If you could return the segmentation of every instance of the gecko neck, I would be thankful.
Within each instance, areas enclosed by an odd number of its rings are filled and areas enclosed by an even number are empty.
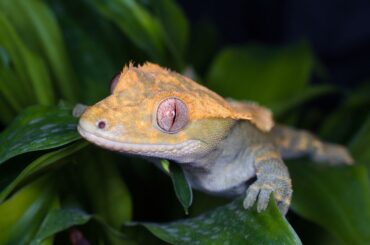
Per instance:
[[[213,150],[203,157],[191,163],[180,163],[184,170],[186,176],[192,187],[203,191],[212,192],[213,194],[226,195],[232,196],[241,194],[247,186],[246,179],[250,179],[255,176],[254,159],[251,155],[251,150],[250,146],[266,143],[269,139],[269,134],[262,132],[248,122],[244,121],[237,121],[230,129],[229,134],[217,144]]]

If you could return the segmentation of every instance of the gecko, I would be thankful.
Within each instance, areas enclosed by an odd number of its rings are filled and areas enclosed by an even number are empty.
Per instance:
[[[275,123],[270,110],[256,103],[226,99],[205,87],[180,74],[152,63],[135,66],[131,63],[112,79],[110,95],[92,106],[86,108],[79,119],[78,130],[82,137],[98,146],[117,152],[144,157],[158,165],[161,159],[168,159],[181,166],[188,181],[192,188],[211,194],[232,197],[244,195],[243,207],[248,209],[255,205],[259,213],[266,209],[270,198],[274,198],[281,213],[285,215],[289,208],[292,196],[292,182],[283,159],[288,159],[306,156],[317,162],[331,165],[352,164],[353,160],[346,148],[340,145],[322,142],[311,133]]]

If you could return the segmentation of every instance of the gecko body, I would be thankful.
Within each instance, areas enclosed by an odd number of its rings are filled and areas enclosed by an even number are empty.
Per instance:
[[[282,158],[293,158],[306,155],[316,161],[332,164],[352,164],[351,157],[345,148],[338,145],[324,143],[310,133],[281,125],[275,125],[269,110],[254,103],[227,100],[188,78],[154,64],[148,63],[142,66],[136,67],[129,65],[112,82],[112,94],[103,100],[88,108],[81,116],[78,129],[83,137],[95,144],[113,151],[142,156],[157,161],[162,158],[174,161],[182,167],[189,182],[193,188],[212,194],[228,196],[236,196],[245,194],[244,207],[249,208],[256,203],[258,212],[266,209],[270,196],[274,197],[281,212],[285,214],[289,207],[292,194],[292,186],[288,170]]]

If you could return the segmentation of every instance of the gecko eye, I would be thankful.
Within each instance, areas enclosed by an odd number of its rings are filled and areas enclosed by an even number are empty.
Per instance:
[[[111,80],[110,85],[110,90],[111,94],[112,94],[119,80],[121,74],[120,72],[116,74],[116,76],[115,74]]]
[[[188,119],[188,111],[185,103],[180,100],[176,98],[169,98],[162,101],[159,105],[157,111],[157,124],[164,132],[169,133],[176,133],[186,126]]]

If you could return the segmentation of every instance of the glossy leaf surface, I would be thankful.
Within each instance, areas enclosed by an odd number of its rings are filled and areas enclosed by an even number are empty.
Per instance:
[[[187,219],[165,224],[141,223],[144,226],[156,236],[167,242],[174,244],[267,244],[301,244],[299,239],[284,217],[280,214],[274,202],[270,202],[268,209],[264,212],[258,214],[256,210],[245,210],[242,205],[242,201],[238,199],[226,205],[194,218]]]
[[[10,158],[20,154],[33,151],[49,149],[65,145],[79,139],[80,137],[76,130],[77,119],[72,117],[72,113],[70,109],[66,109],[57,107],[50,107],[36,106],[24,110],[12,123],[9,127],[0,134],[0,164]]]

